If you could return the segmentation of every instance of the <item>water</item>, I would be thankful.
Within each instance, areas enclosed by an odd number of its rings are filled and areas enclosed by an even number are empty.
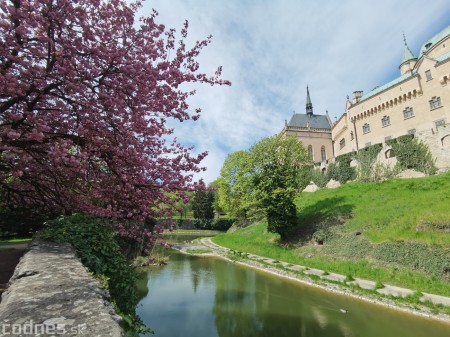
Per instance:
[[[143,274],[138,286],[142,299],[138,305],[137,312],[146,324],[156,332],[156,336],[166,337],[244,337],[259,336],[282,337],[286,336],[319,337],[450,337],[450,324],[415,316],[303,285],[297,282],[278,277],[216,258],[185,256],[174,252],[168,265]],[[344,314],[341,309],[348,311]]]

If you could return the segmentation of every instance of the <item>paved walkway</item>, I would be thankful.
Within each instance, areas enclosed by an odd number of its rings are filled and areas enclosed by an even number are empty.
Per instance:
[[[294,272],[302,271],[305,275],[314,275],[325,281],[331,281],[346,284],[353,284],[363,289],[374,290],[380,294],[395,297],[402,297],[404,298],[415,294],[416,292],[410,289],[384,284],[381,287],[374,281],[356,278],[350,281],[343,275],[335,273],[327,273],[323,270],[311,268],[299,265],[295,265],[265,257],[252,254],[247,254],[243,253],[247,259],[268,264],[272,267],[276,268],[281,266],[286,270]],[[233,250],[220,246],[211,241],[211,238],[202,238],[196,246],[197,250],[201,246],[211,249],[214,254],[225,256]],[[420,299],[423,302],[428,301],[437,305],[441,305],[450,306],[450,297],[443,296],[425,293],[422,293]]]

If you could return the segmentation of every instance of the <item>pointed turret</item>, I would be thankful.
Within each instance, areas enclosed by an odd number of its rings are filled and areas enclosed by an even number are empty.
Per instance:
[[[306,108],[306,113],[310,118],[313,114],[313,108],[310,97],[308,85],[307,87],[307,91]]]
[[[417,61],[417,59],[413,54],[409,48],[407,44],[405,35],[403,33],[403,36],[405,47],[403,59],[401,65],[399,66],[401,74],[402,75],[407,74],[411,74],[414,67]]]

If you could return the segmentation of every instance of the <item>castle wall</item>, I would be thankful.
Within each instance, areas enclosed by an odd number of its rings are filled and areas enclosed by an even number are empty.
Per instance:
[[[427,144],[436,160],[437,167],[441,169],[450,168],[450,149],[448,145],[450,141],[449,131],[450,127],[450,59],[439,62],[434,58],[445,57],[450,50],[450,37],[431,48],[429,53],[421,57],[415,66],[413,75],[403,75],[392,82],[378,88],[362,97],[360,101],[348,104],[346,113],[332,126],[332,134],[335,156],[337,156],[378,143],[384,144],[387,140],[411,133]],[[440,100],[440,106],[429,104],[433,100]],[[344,141],[345,147],[341,146]]]

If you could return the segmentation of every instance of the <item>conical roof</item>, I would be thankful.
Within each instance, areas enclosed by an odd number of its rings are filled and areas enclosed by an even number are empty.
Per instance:
[[[405,45],[404,55],[403,57],[402,64],[408,61],[413,60],[417,60],[417,59],[413,54],[407,45]]]
[[[412,60],[417,60],[417,59],[413,54],[409,48],[407,44],[405,34],[403,34],[403,37],[405,46],[403,59],[401,64],[403,65],[405,63]]]

